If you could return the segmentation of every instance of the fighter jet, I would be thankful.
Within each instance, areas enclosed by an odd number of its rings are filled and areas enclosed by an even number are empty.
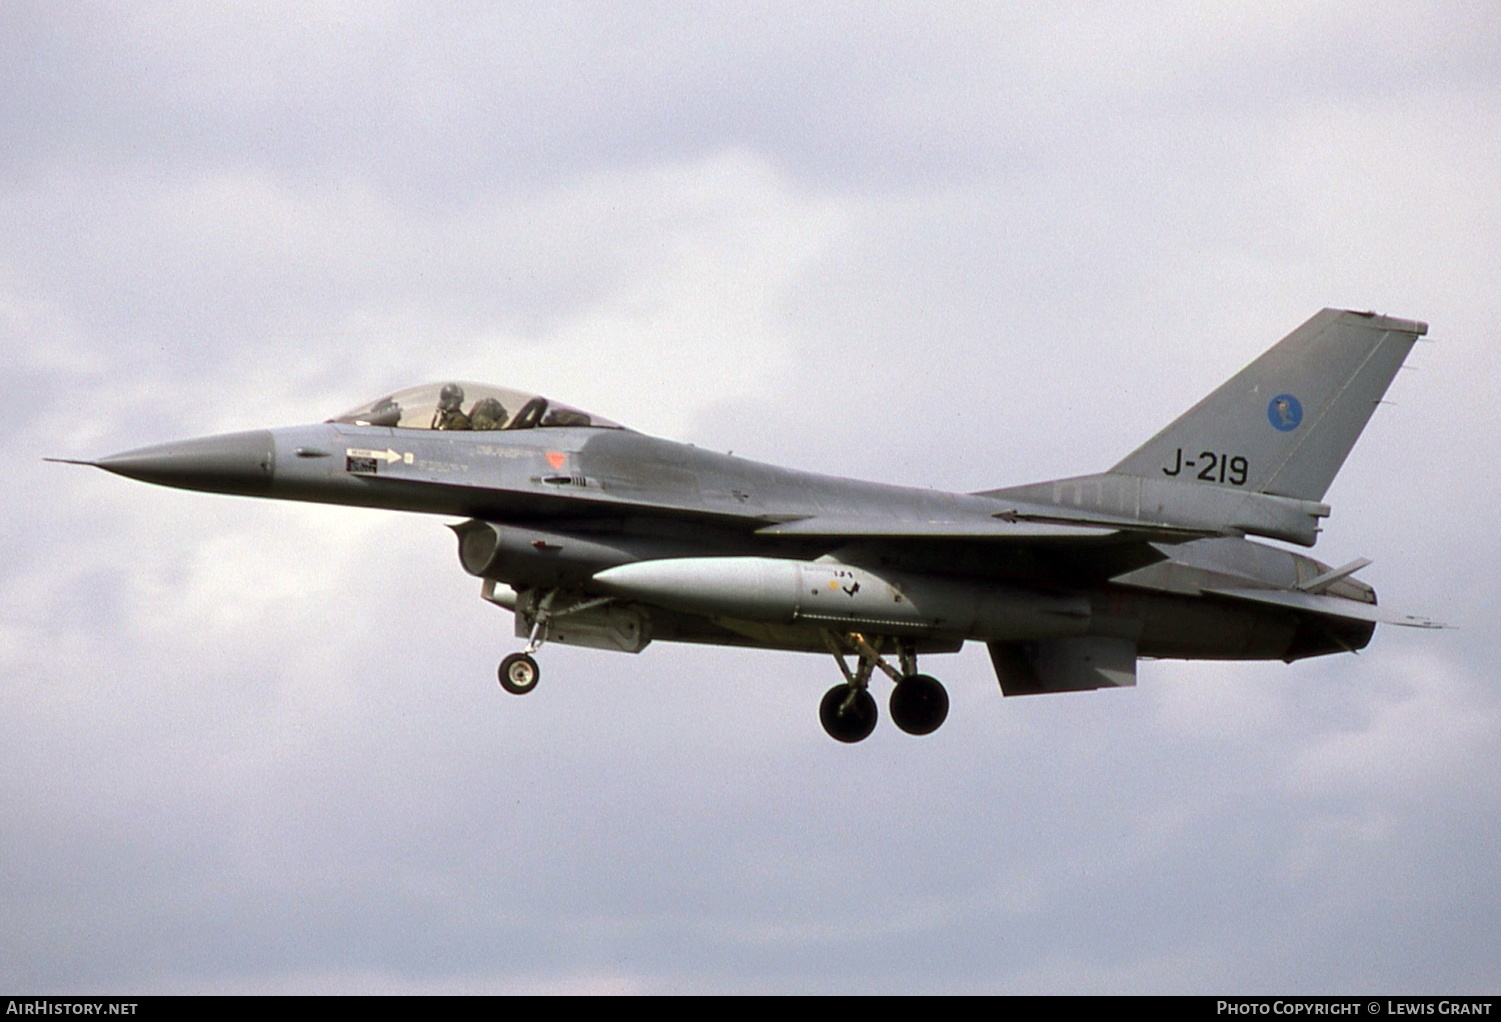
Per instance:
[[[227,434],[158,445],[83,462],[132,479],[193,490],[454,516],[461,567],[481,580],[482,598],[512,613],[522,648],[499,662],[499,684],[512,695],[532,693],[541,675],[535,655],[548,642],[639,654],[653,641],[676,641],[832,654],[841,676],[819,704],[822,726],[839,742],[861,742],[878,723],[871,682],[877,670],[892,680],[888,712],[901,731],[925,736],[944,723],[950,702],[942,683],[919,670],[919,657],[958,651],[967,640],[986,643],[1005,697],[1133,686],[1139,658],[1285,661],[1362,649],[1380,622],[1434,628],[1433,622],[1379,608],[1373,589],[1353,576],[1370,562],[1364,557],[1336,567],[1254,537],[1313,547],[1330,509],[1322,498],[1426,323],[1326,308],[1106,472],[972,493],[947,493],[836,478],[768,465],[639,433],[601,416],[530,393],[457,380],[392,392],[319,424]]]

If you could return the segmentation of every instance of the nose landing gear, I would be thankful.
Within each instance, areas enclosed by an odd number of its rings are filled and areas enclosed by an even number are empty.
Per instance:
[[[506,656],[498,668],[499,683],[506,692],[519,695],[534,691],[540,676],[540,668],[533,656],[549,639],[581,645],[591,645],[637,652],[650,641],[648,618],[640,612],[614,608],[615,597],[586,597],[577,592],[556,588],[524,590],[513,594],[498,592],[495,582],[486,579],[481,595],[485,599],[516,614],[518,634],[525,634],[528,640],[522,651]]]
[[[552,618],[552,605],[557,596],[557,589],[548,591],[538,602],[527,643],[522,652],[509,654],[501,662],[498,669],[499,684],[507,692],[514,695],[523,695],[534,691],[540,679],[540,667],[532,655],[546,642],[548,627]]]

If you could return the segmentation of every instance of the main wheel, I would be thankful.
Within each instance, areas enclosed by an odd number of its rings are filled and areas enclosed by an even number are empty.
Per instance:
[[[498,670],[499,683],[504,690],[514,695],[524,695],[534,690],[540,678],[540,669],[536,661],[530,655],[523,653],[513,653],[503,659]]]
[[[851,686],[840,684],[830,689],[822,699],[819,712],[822,725],[829,735],[840,742],[849,743],[859,742],[871,734],[877,722],[878,712],[874,698],[864,689],[856,690],[851,700]],[[845,708],[847,700],[851,704]]]
[[[915,735],[925,735],[937,730],[945,720],[949,709],[949,699],[945,688],[935,679],[927,675],[913,674],[898,682],[890,698],[889,708],[893,720],[902,731]]]

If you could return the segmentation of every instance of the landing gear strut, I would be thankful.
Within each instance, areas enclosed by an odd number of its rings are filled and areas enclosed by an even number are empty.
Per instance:
[[[514,695],[525,695],[534,690],[540,678],[540,666],[531,654],[537,651],[546,640],[548,626],[552,617],[551,608],[558,591],[554,589],[547,592],[538,603],[527,644],[522,652],[508,655],[502,660],[498,669],[498,680],[503,690]]]
[[[950,706],[945,688],[935,678],[918,673],[915,650],[910,640],[896,640],[900,669],[887,663],[880,650],[886,639],[877,636],[873,641],[859,632],[836,634],[825,630],[823,638],[845,677],[845,683],[834,687],[825,694],[820,706],[820,720],[827,733],[838,741],[850,743],[861,741],[873,731],[878,717],[875,701],[868,691],[869,680],[876,667],[897,683],[889,704],[892,719],[902,731],[915,735],[931,734],[945,721]],[[849,653],[859,657],[853,670],[844,659]]]
[[[569,630],[566,623],[572,615],[581,615],[575,621],[581,620],[589,612],[615,602],[613,597],[583,598],[577,593],[556,588],[524,591],[513,597],[497,596],[495,582],[487,580],[482,591],[482,597],[514,612],[522,628],[529,624],[527,643],[521,652],[508,655],[502,661],[498,671],[499,683],[510,694],[525,694],[534,690],[540,677],[540,668],[533,656],[549,638],[556,622],[564,622],[555,633],[561,642]],[[634,627],[629,636],[631,641],[639,640],[642,627],[639,616],[626,622]],[[648,639],[633,646],[622,644],[620,648],[640,649]]]

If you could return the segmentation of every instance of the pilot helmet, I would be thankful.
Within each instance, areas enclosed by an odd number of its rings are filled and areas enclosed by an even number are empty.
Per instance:
[[[442,411],[455,411],[459,409],[464,399],[464,392],[462,387],[456,383],[450,383],[443,386],[440,395],[438,406]]]
[[[471,412],[471,417],[474,429],[479,430],[487,430],[500,429],[507,419],[507,412],[499,400],[494,397],[485,397],[476,402]]]

